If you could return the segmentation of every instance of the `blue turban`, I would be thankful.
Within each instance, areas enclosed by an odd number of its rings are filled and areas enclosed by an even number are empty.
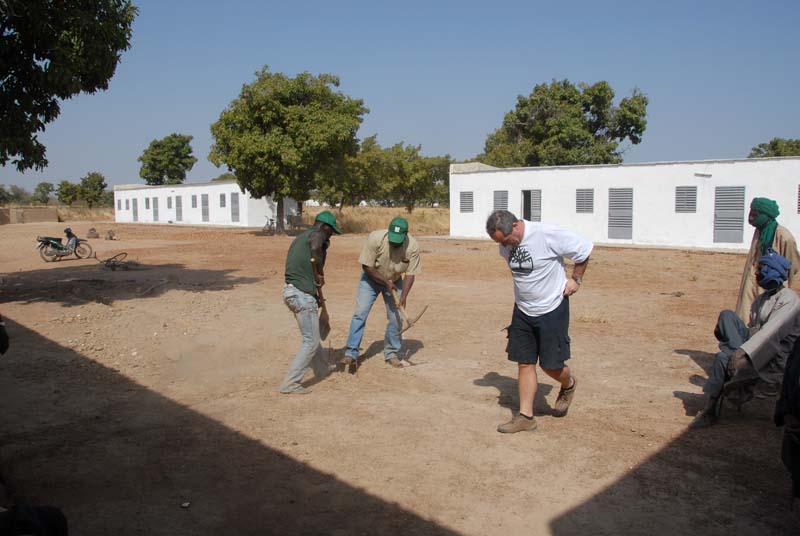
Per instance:
[[[768,252],[759,259],[760,271],[759,286],[766,289],[782,286],[784,282],[788,280],[788,274],[791,264],[787,259],[776,252],[769,248]]]

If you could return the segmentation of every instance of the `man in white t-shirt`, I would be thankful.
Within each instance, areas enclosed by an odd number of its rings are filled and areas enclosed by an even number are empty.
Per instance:
[[[505,433],[535,430],[537,426],[534,416],[534,400],[538,383],[536,368],[537,362],[546,374],[560,383],[561,388],[554,407],[556,416],[565,416],[576,390],[576,380],[565,362],[570,358],[569,317],[569,297],[579,290],[593,246],[590,241],[572,232],[554,225],[538,223],[517,219],[510,211],[496,209],[487,219],[486,232],[499,246],[500,255],[506,260],[512,273],[514,284],[515,304],[511,323],[508,329],[507,359],[518,363],[519,412],[508,422],[498,426],[498,432]],[[572,276],[567,279],[564,266],[564,257],[574,261]]]
[[[364,245],[359,259],[362,269],[359,281],[354,314],[352,318],[344,357],[340,362],[349,367],[357,361],[368,315],[377,297],[382,296],[386,307],[387,319],[384,341],[384,357],[387,364],[395,368],[401,368],[409,363],[400,356],[402,342],[400,317],[392,293],[398,293],[399,306],[405,306],[416,276],[421,272],[419,243],[408,233],[408,221],[401,217],[396,217],[390,223],[388,229],[372,231]]]

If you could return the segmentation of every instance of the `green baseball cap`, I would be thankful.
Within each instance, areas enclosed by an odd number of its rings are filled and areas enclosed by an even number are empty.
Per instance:
[[[407,220],[401,217],[396,217],[390,222],[388,236],[389,242],[396,244],[401,244],[403,243],[408,232],[408,224]]]
[[[342,234],[342,232],[337,225],[336,218],[334,214],[326,210],[321,212],[316,216],[315,221],[319,221],[327,224],[331,226],[336,234]]]

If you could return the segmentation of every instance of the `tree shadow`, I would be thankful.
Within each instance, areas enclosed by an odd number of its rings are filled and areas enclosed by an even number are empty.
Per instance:
[[[232,276],[233,270],[187,269],[183,264],[168,264],[152,265],[132,264],[130,269],[107,270],[100,264],[95,263],[14,273],[4,276],[0,294],[0,303],[19,302],[27,304],[39,302],[61,303],[65,308],[95,302],[111,306],[114,302],[132,299],[157,297],[172,289],[195,292],[227,290],[237,285],[258,283],[262,278]]]
[[[473,384],[477,386],[488,387],[495,387],[498,391],[497,399],[500,406],[510,410],[515,413],[519,408],[519,402],[517,380],[518,379],[501,375],[495,372],[488,372],[481,378],[474,380]],[[535,415],[554,415],[554,410],[549,404],[546,398],[554,388],[548,384],[539,383],[537,389],[534,402]]]
[[[710,373],[715,355],[716,354],[703,351],[684,349],[675,349],[673,352],[680,355],[684,355],[690,357],[698,366],[702,368],[707,375]]]
[[[200,534],[400,534],[451,535],[456,533],[342,481],[334,475],[313,468],[285,452],[266,445],[143,386],[125,376],[8,319],[9,331],[13,333],[12,348],[0,362],[0,391],[4,408],[0,415],[0,455],[4,477],[14,501],[57,505],[66,513],[73,533],[86,535],[127,534],[195,535]],[[263,418],[271,419],[268,407]]]

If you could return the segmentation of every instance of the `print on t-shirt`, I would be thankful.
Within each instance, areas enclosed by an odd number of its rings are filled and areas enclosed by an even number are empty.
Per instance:
[[[526,249],[515,245],[511,250],[509,254],[508,264],[512,272],[527,274],[531,273],[534,269],[532,256]]]

